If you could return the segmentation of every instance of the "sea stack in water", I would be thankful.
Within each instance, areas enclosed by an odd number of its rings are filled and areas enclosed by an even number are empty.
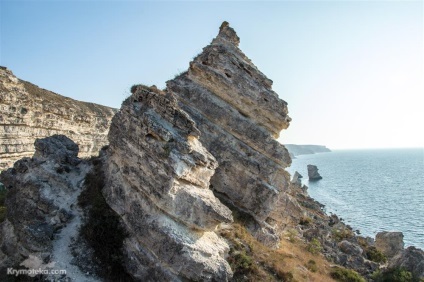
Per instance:
[[[308,174],[309,180],[313,180],[312,181],[323,179],[322,178],[318,172],[318,170],[317,166],[308,164],[310,165],[307,165]]]

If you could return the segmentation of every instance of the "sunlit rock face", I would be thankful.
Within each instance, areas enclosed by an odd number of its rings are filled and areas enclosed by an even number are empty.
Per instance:
[[[218,161],[219,166],[211,180],[211,185],[216,194],[225,202],[252,216],[258,224],[252,230],[263,242],[272,244],[278,241],[277,231],[283,220],[281,208],[288,199],[283,195],[288,188],[289,176],[284,169],[291,163],[291,159],[285,147],[275,140],[281,130],[287,128],[291,119],[288,116],[287,103],[279,98],[272,88],[272,81],[259,71],[238,47],[239,37],[225,21],[220,28],[218,36],[191,62],[188,71],[167,82],[167,90],[176,96],[180,105],[195,121],[201,133],[200,140]]]
[[[93,155],[97,155],[101,147],[107,144],[107,135],[111,120],[116,110],[111,108],[91,103],[80,102],[57,94],[38,87],[28,82],[18,79],[8,68],[0,67],[0,170],[11,167],[14,162],[24,157],[30,157],[35,153],[34,142],[37,138],[42,138],[58,134],[66,135],[79,145],[79,157],[87,157]]]
[[[129,271],[137,280],[146,281],[150,279],[161,281],[183,280],[187,279],[197,281],[209,280],[226,281],[232,276],[232,270],[224,258],[229,249],[227,243],[212,231],[222,222],[232,222],[231,211],[218,200],[209,188],[209,181],[218,164],[216,160],[203,146],[199,140],[200,133],[192,119],[178,107],[176,99],[172,95],[153,88],[139,86],[133,88],[133,94],[124,101],[120,110],[113,119],[109,135],[110,145],[104,158],[106,185],[103,191],[105,197],[110,206],[121,216],[129,235],[125,242],[125,252],[128,258],[126,265]]]

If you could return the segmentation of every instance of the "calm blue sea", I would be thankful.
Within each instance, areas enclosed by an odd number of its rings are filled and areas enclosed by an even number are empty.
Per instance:
[[[424,149],[381,149],[379,150],[343,150],[311,155],[302,155],[293,160],[292,166],[287,169],[292,174],[296,171],[303,175],[303,184],[307,185],[310,196],[325,205],[327,213],[335,213],[356,230],[360,230],[362,235],[374,237],[378,231],[402,231],[404,235],[405,246],[413,245],[424,250]],[[323,179],[316,182],[308,182],[307,171],[307,164],[317,165]]]

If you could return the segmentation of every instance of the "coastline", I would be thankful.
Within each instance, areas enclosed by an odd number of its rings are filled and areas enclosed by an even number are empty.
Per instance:
[[[394,149],[376,150],[334,150],[331,154],[309,155],[301,156],[293,161],[292,165],[286,170],[292,175],[296,171],[305,176],[306,163],[312,163],[317,164],[324,179],[317,182],[310,182],[306,179],[302,182],[309,187],[308,192],[312,198],[325,205],[325,210],[328,215],[335,214],[339,215],[350,225],[362,235],[373,237],[380,231],[401,231],[405,236],[405,246],[414,246],[424,249],[424,239],[420,240],[424,235],[419,232],[424,229],[423,223],[415,216],[421,212],[412,208],[420,209],[420,194],[410,195],[412,188],[408,188],[408,193],[403,193],[404,189],[394,189],[397,194],[387,199],[389,193],[381,193],[379,189],[387,188],[391,181],[400,187],[405,184],[399,180],[390,178],[386,176],[381,178],[368,176],[361,177],[361,173],[368,170],[359,167],[353,176],[347,175],[351,168],[346,162],[345,158],[347,154],[359,152],[376,153],[390,152]],[[340,164],[324,165],[325,162],[334,161],[336,156],[344,159]],[[399,150],[421,150],[421,148],[398,149]],[[371,185],[376,185],[375,191],[370,190]],[[408,179],[414,179],[411,175]],[[414,181],[420,181],[416,177]],[[418,193],[422,193],[417,187]]]

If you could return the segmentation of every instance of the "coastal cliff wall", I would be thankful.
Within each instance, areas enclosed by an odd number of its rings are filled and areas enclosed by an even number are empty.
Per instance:
[[[35,153],[34,142],[37,138],[42,138],[58,134],[63,134],[74,140],[79,146],[80,150],[79,157],[87,157],[93,155],[97,155],[101,147],[107,144],[107,135],[111,120],[116,111],[115,109],[91,103],[82,102],[71,99],[41,88],[28,82],[18,79],[8,68],[0,67],[0,170],[12,166],[14,162],[24,157],[30,157]]]

